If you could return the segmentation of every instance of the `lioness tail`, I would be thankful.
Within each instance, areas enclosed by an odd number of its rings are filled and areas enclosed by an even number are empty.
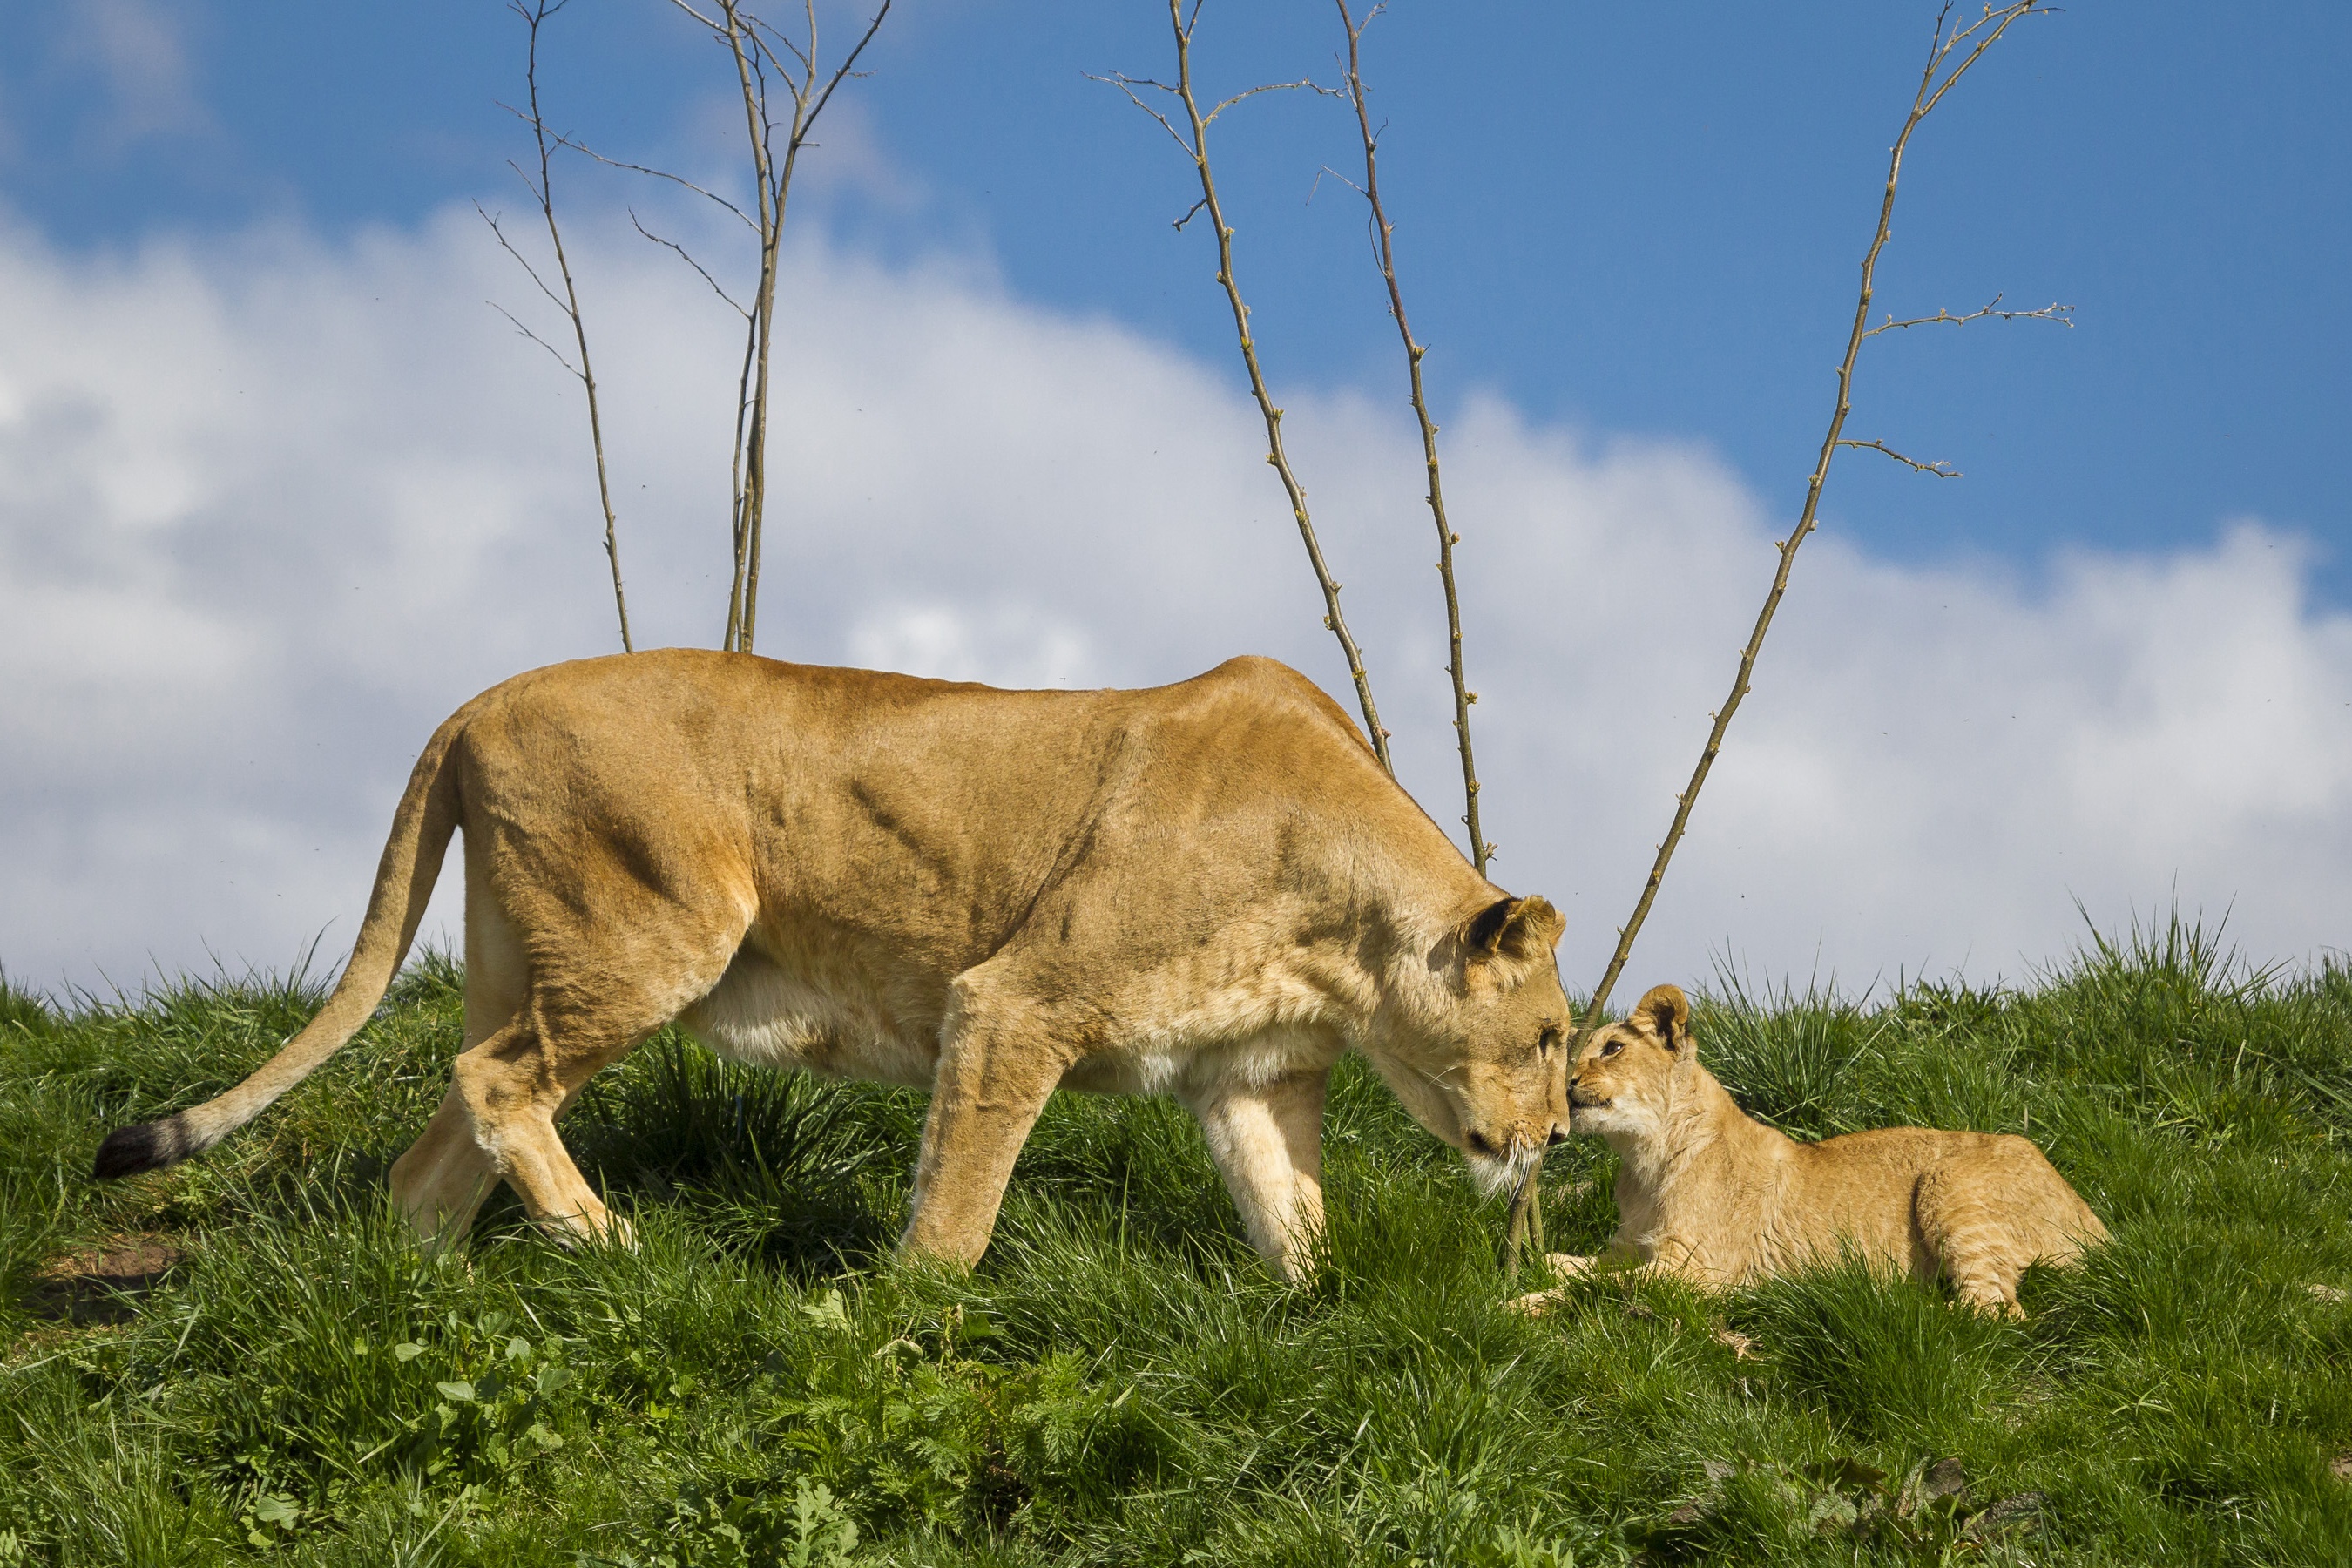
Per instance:
[[[340,1049],[373,1013],[415,936],[460,812],[456,771],[446,764],[465,717],[463,712],[443,723],[419,758],[396,811],[353,953],[325,1006],[282,1049],[240,1084],[211,1100],[160,1120],[111,1131],[97,1150],[92,1174],[99,1179],[117,1178],[176,1163],[212,1146],[258,1114]]]

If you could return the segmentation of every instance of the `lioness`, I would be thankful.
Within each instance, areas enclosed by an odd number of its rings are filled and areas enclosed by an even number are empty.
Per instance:
[[[371,1015],[412,942],[452,831],[465,830],[465,1045],[439,1112],[391,1173],[392,1201],[421,1237],[462,1236],[495,1180],[513,1185],[532,1219],[560,1237],[622,1231],[564,1152],[554,1121],[591,1076],[673,1018],[731,1058],[930,1089],[904,1249],[971,1265],[986,1248],[1014,1157],[1053,1089],[1174,1094],[1195,1112],[1253,1243],[1287,1278],[1301,1274],[1321,1220],[1319,1134],[1327,1074],[1344,1047],[1360,1047],[1414,1116],[1498,1188],[1565,1130],[1560,1048],[1569,1015],[1552,952],[1563,923],[1542,898],[1514,899],[1485,880],[1384,771],[1344,712],[1302,675],[1265,658],[1237,658],[1185,683],[1144,690],[1010,690],[703,651],[667,650],[566,663],[518,676],[468,702],[434,733],[402,798],[350,964],[317,1017],[243,1084],[196,1108],[107,1137],[95,1173],[113,1177],[184,1159],[247,1121],[339,1048]]]
[[[1959,1300],[1979,1310],[2017,1316],[2016,1285],[2030,1262],[2065,1263],[2108,1235],[2101,1222],[2032,1143],[2022,1137],[1907,1128],[1862,1131],[1804,1145],[1748,1117],[1698,1060],[1684,993],[1664,984],[1645,994],[1627,1022],[1590,1037],[1572,1067],[1569,1089],[1573,1131],[1601,1135],[1622,1158],[1615,1191],[1621,1224],[1600,1258],[1549,1255],[1554,1272],[1572,1276],[1615,1258],[1720,1288],[1849,1253],[1906,1269],[1923,1281],[1948,1278]],[[1559,1296],[1557,1290],[1522,1297],[1513,1305],[1538,1312]]]

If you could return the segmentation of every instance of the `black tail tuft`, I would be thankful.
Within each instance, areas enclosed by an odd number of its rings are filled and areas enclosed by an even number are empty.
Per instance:
[[[170,1164],[181,1158],[186,1151],[176,1117],[121,1128],[110,1133],[98,1148],[93,1167],[94,1179],[113,1180]]]

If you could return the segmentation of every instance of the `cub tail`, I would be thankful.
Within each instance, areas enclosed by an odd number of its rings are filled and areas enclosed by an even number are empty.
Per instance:
[[[92,1175],[105,1181],[169,1165],[206,1150],[256,1117],[341,1048],[372,1016],[415,939],[461,809],[456,772],[449,758],[467,715],[462,711],[442,724],[420,757],[397,808],[352,955],[325,1005],[301,1031],[243,1082],[211,1100],[155,1121],[117,1129],[107,1135],[96,1152]]]

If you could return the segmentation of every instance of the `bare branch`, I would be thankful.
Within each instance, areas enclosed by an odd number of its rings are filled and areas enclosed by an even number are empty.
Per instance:
[[[1874,449],[1896,461],[1922,472],[1942,479],[1957,479],[1964,476],[1944,460],[1924,462],[1911,458],[1874,439],[1866,441],[1841,438],[1837,443],[1838,447]]]
[[[1891,235],[1891,220],[1904,155],[1912,133],[1943,97],[2019,17],[2042,7],[2042,0],[2017,0],[1997,9],[1989,6],[1980,20],[1947,37],[1942,29],[1950,6],[1938,16],[1936,38],[1912,108],[1892,150],[1878,223],[1862,264],[1859,298],[1845,354],[1837,371],[1837,394],[1830,423],[1797,524],[1779,545],[1780,563],[1748,643],[1744,646],[1729,695],[1714,716],[1710,733],[1639,899],[1593,999],[1584,1027],[1587,1034],[1603,1021],[1608,996],[1644,922],[1673,853],[1685,831],[1691,809],[1711,769],[1730,721],[1748,692],[1754,665],[1789,580],[1796,552],[1815,526],[1820,500],[1850,411],[1853,372],[1865,336],[1878,258]],[[1970,38],[1975,40],[1958,64],[1946,68],[1948,57]]]
[[[1877,226],[1862,263],[1859,296],[1845,353],[1837,372],[1837,390],[1832,415],[1797,523],[1778,545],[1780,563],[1748,640],[1741,652],[1729,694],[1715,714],[1707,739],[1677,806],[1632,915],[1621,930],[1614,951],[1565,1060],[1572,1062],[1591,1034],[1606,1020],[1608,999],[1645,921],[1697,798],[1721,748],[1730,721],[1749,691],[1751,673],[1789,580],[1797,551],[1816,525],[1819,503],[1835,453],[1845,444],[1841,432],[1850,411],[1854,367],[1866,336],[1877,261],[1891,234],[1891,219],[1905,153],[1912,134],[1937,103],[2017,19],[2049,8],[2039,0],[2016,0],[1997,8],[1989,5],[1979,21],[1946,35],[1948,4],[1938,13],[1933,41],[1909,114],[1892,149]],[[1522,1240],[1531,1227],[1539,1232],[1538,1152],[1513,1201],[1506,1254],[1515,1270]],[[1957,64],[1948,63],[1964,44],[1969,47]]]
[[[487,212],[477,200],[474,204],[501,247],[521,268],[542,294],[560,310],[568,309],[564,298],[556,294],[544,280],[533,263],[516,247],[504,232],[499,219]],[[575,368],[572,374],[579,374]]]
[[[685,0],[671,0],[672,5],[696,21],[715,33],[725,33],[724,25],[706,16]]]
[[[551,354],[568,374],[578,379],[580,374],[577,368],[557,349],[543,339],[509,311],[493,300],[485,300],[486,304],[508,320],[520,336],[540,346]]]
[[[747,50],[744,26],[736,0],[718,0],[725,24],[724,38],[736,67],[758,194],[761,242],[759,283],[748,331],[747,363],[751,373],[749,405],[739,404],[738,479],[733,535],[735,555],[725,647],[751,652],[755,627],[760,552],[764,520],[766,420],[775,277],[782,221],[778,189],[772,184],[773,121],[768,110],[766,79],[753,50]]]
[[[1425,497],[1438,536],[1438,562],[1447,617],[1450,676],[1454,691],[1458,747],[1464,781],[1466,827],[1474,867],[1484,877],[1495,847],[1483,838],[1479,805],[1480,785],[1475,773],[1469,710],[1476,697],[1466,689],[1461,616],[1453,554],[1460,536],[1450,528],[1444,499],[1436,426],[1427,409],[1422,367],[1426,349],[1412,337],[1396,271],[1392,244],[1393,226],[1387,220],[1380,191],[1376,154],[1378,136],[1369,118],[1368,93],[1360,69],[1360,45],[1363,31],[1378,13],[1377,6],[1360,26],[1350,15],[1347,0],[1335,0],[1348,39],[1346,89],[1357,118],[1366,172],[1363,185],[1353,187],[1368,201],[1375,243],[1375,258],[1389,296],[1390,311],[1399,330],[1408,372],[1409,399],[1418,422],[1423,447],[1427,489]]]
[[[1192,32],[1199,15],[1199,0],[1186,17],[1182,0],[1167,0],[1179,70],[1176,85],[1139,81],[1116,74],[1094,78],[1117,87],[1170,132],[1193,164],[1218,246],[1217,280],[1226,292],[1249,384],[1266,425],[1268,464],[1276,469],[1326,605],[1325,624],[1340,646],[1358,697],[1371,749],[1385,771],[1394,775],[1386,730],[1381,723],[1364,662],[1341,611],[1339,584],[1330,574],[1307,506],[1307,496],[1288,461],[1281,436],[1282,409],[1272,403],[1249,325],[1250,311],[1238,288],[1233,256],[1234,229],[1225,222],[1204,140],[1209,116],[1204,116],[1193,93],[1190,56]],[[1168,118],[1148,105],[1134,92],[1135,86],[1150,86],[1172,94],[1182,106],[1191,135],[1181,134]]]
[[[1963,315],[1952,315],[1941,309],[1934,316],[1896,321],[1890,316],[1877,326],[1868,329],[1863,335],[1867,338],[1890,331],[1937,324],[1959,325],[1984,319],[2010,321],[2041,320],[2051,321],[2069,329],[2074,326],[2073,305],[2055,303],[2032,310],[2004,310],[1997,309],[2003,295],[1997,294],[1986,307]]]
[[[1204,129],[1227,109],[1262,93],[1304,89],[1324,96],[1337,97],[1345,96],[1337,89],[1322,88],[1310,79],[1303,78],[1296,81],[1261,84],[1248,89],[1221,101],[1201,118]]]
[[[815,72],[814,55],[815,29],[814,6],[810,5],[806,20],[812,41],[811,49],[805,52],[787,36],[746,11],[741,13],[750,34],[776,66],[779,75],[784,79],[789,89],[798,91],[799,86],[791,74],[791,69],[774,53],[779,45],[801,68],[803,79],[813,79]]]
[[[740,314],[748,318],[749,314],[718,282],[712,275],[678,243],[656,234],[646,228],[631,207],[629,213],[633,226],[642,237],[674,252],[703,279],[717,295]]]
[[[855,64],[877,34],[891,7],[892,0],[883,0],[871,22],[859,40],[833,76],[823,93],[807,111],[796,132],[797,137],[804,139],[841,83],[852,76]],[[810,24],[813,55],[814,39],[814,6],[812,4]]]
[[[509,242],[495,217],[481,212],[503,247],[520,263],[536,286],[566,314],[572,327],[578,355],[576,368],[508,312],[501,310],[528,337],[541,343],[578,377],[583,387],[604,530],[604,542],[613,582],[620,637],[625,653],[634,651],[617,542],[617,528],[601,428],[601,409],[585,326],[575,281],[565,253],[552,198],[551,150],[556,141],[546,126],[537,83],[537,54],[541,28],[569,0],[509,0],[509,9],[525,22],[528,31],[526,78],[530,112],[525,118],[532,132],[538,157],[537,182],[518,166],[517,173],[536,197],[544,220],[563,291],[560,300],[529,260]]]
[[[806,47],[751,12],[738,0],[719,0],[712,16],[680,0],[672,0],[728,47],[735,68],[758,195],[756,228],[761,237],[759,285],[751,309],[737,307],[746,319],[746,351],[739,388],[738,417],[731,465],[734,492],[730,527],[733,558],[724,647],[750,652],[755,643],[767,490],[766,457],[773,323],[781,240],[793,174],[820,116],[842,83],[859,74],[855,68],[889,13],[893,0],[882,0],[855,45],[818,89],[819,34],[814,0],[803,4]],[[772,91],[771,69],[792,105],[789,124],[780,121]],[[781,158],[775,146],[779,129],[786,133]]]
[[[547,139],[551,143],[579,153],[608,166],[673,183],[719,205],[756,231],[757,224],[734,203],[699,184],[672,172],[605,155],[569,134],[546,132]],[[496,104],[530,126],[534,123],[530,112],[499,100]],[[536,197],[539,193],[527,174],[518,167],[517,171]]]
[[[1320,180],[1327,175],[1360,195],[1366,195],[1364,187],[1328,165],[1319,165],[1315,180],[1311,184],[1306,205],[1311,205],[1314,195],[1319,192]],[[1378,256],[1377,221],[1368,219],[1373,237],[1375,261]]]
[[[1189,159],[1196,151],[1168,117],[1140,99],[1133,89],[1139,86],[1145,86],[1173,94],[1177,90],[1154,80],[1129,78],[1120,73],[1085,73],[1087,79],[1111,85],[1119,89],[1134,105],[1158,122],[1186,153]]]
[[[756,233],[759,226],[757,221],[733,202],[683,176],[658,168],[609,157],[575,140],[562,135],[551,138],[555,143],[611,167],[636,173],[677,184],[708,199],[734,216]]]
[[[1189,223],[1206,205],[1205,199],[1196,202],[1178,219],[1172,221],[1171,227],[1180,233]]]

